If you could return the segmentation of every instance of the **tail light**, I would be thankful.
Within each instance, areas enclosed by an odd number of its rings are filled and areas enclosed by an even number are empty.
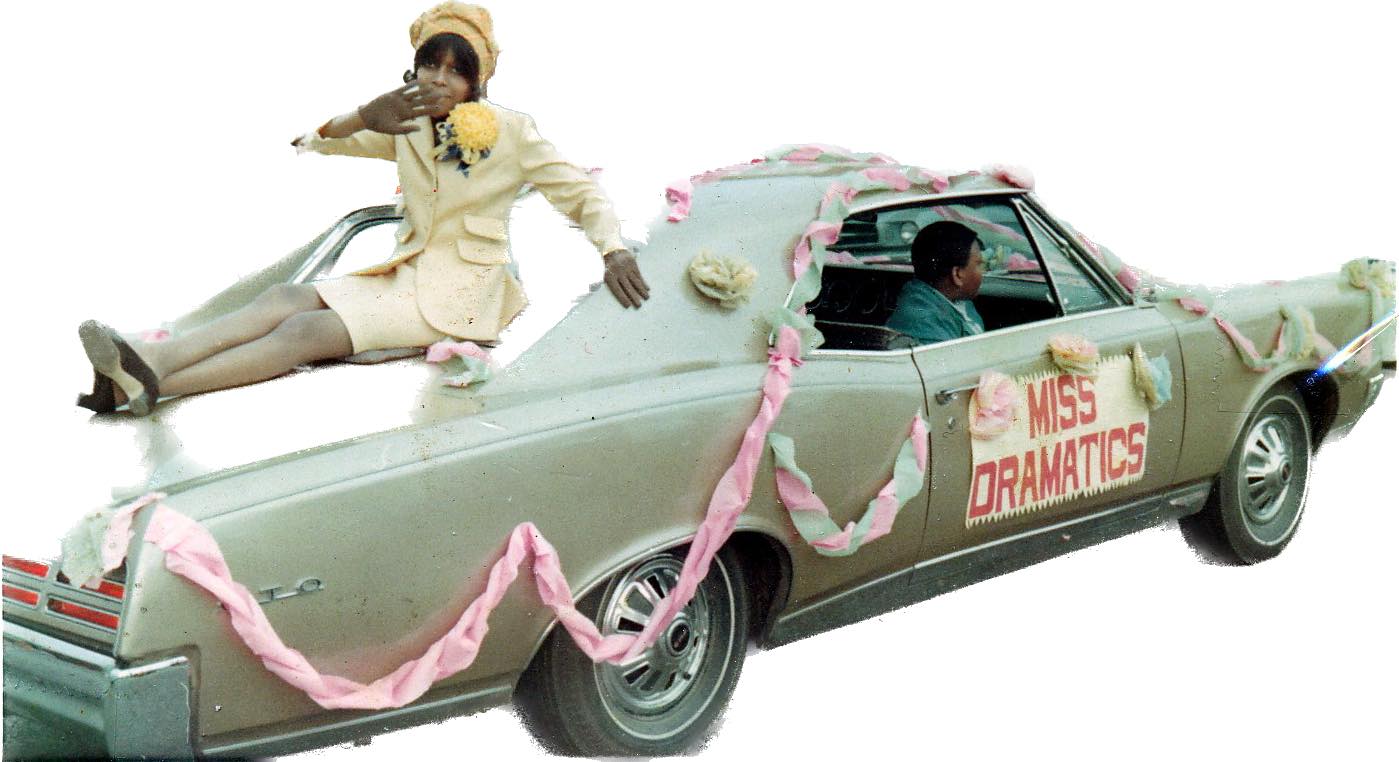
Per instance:
[[[46,578],[50,567],[46,564],[10,556],[4,554],[2,563],[4,568],[12,569],[21,573],[42,579]]]
[[[119,617],[114,614],[89,607],[73,602],[50,597],[48,603],[49,612],[77,620],[113,631],[118,628]]]
[[[3,586],[3,597],[6,604],[17,604],[44,614],[115,633],[119,626],[119,615],[125,592],[124,582],[102,578],[90,584],[76,585],[56,567],[57,563],[46,563],[5,555],[2,562],[5,575]]]
[[[39,599],[39,592],[30,590],[21,587],[3,584],[3,598],[7,600],[14,601],[32,607],[37,607]]]

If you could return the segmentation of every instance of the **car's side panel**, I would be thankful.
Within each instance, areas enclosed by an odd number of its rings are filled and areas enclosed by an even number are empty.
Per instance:
[[[690,538],[757,407],[763,363],[738,368],[707,370],[579,393],[443,424],[397,430],[272,465],[205,481],[168,499],[169,506],[209,517],[204,523],[222,547],[234,577],[254,590],[277,586],[281,595],[304,587],[307,591],[263,604],[263,610],[288,645],[300,650],[320,671],[369,682],[423,652],[484,588],[487,564],[499,556],[504,539],[519,522],[529,520],[555,545],[574,590],[584,591],[645,553]],[[233,635],[225,614],[204,594],[160,567],[161,553],[146,548],[133,559],[137,590],[128,604],[141,610],[124,632],[118,648],[130,657],[179,648],[197,655],[200,747],[225,741],[262,725],[289,732],[357,716],[323,709],[265,669]],[[916,371],[907,356],[860,374],[841,362],[806,367],[778,427],[799,441],[799,455],[840,522],[853,518],[885,481],[923,393]],[[421,701],[513,682],[554,618],[541,606],[527,571],[504,598],[473,667],[441,682]],[[926,497],[920,493],[898,519],[892,535],[853,559],[824,559],[805,547],[793,550],[794,600],[817,597],[870,575],[910,565],[921,535]],[[770,456],[764,455],[750,508],[739,525],[791,543],[796,536],[776,499]],[[825,473],[832,463],[847,467],[843,476]],[[256,498],[234,510],[239,494]]]
[[[892,478],[895,459],[908,438],[913,415],[925,411],[924,388],[908,352],[875,353],[834,352],[814,354],[794,376],[793,390],[773,430],[793,438],[798,465],[811,477],[815,493],[826,503],[835,524],[842,527],[859,520],[876,494]],[[925,523],[928,495],[925,489],[912,496],[898,515],[890,532],[848,557],[822,557],[798,537],[774,495],[771,457],[765,455],[751,509],[757,514],[772,509],[792,555],[793,575],[789,606],[798,608],[814,599],[911,565],[917,558]]]
[[[1020,326],[914,350],[914,356],[924,377],[933,416],[932,499],[923,557],[934,558],[1092,512],[1112,504],[1176,484],[1182,422],[1186,408],[1180,350],[1173,326],[1153,308],[1122,307]],[[996,370],[1013,377],[1053,371],[1047,342],[1057,334],[1081,335],[1096,343],[1103,358],[1127,354],[1139,342],[1150,357],[1168,357],[1174,379],[1172,401],[1150,414],[1143,475],[1138,482],[1074,498],[1028,512],[1004,513],[994,519],[968,526],[968,503],[972,482],[972,444],[968,428],[968,391],[962,391],[940,403],[938,391],[973,388],[984,370]]]
[[[1237,287],[1215,295],[1213,315],[1198,318],[1172,305],[1161,305],[1162,312],[1171,316],[1180,335],[1185,364],[1188,404],[1179,479],[1183,481],[1215,475],[1226,460],[1255,401],[1273,385],[1286,378],[1310,375],[1318,365],[1315,355],[1287,362],[1261,374],[1246,368],[1237,351],[1213,319],[1214,314],[1228,320],[1254,343],[1260,354],[1271,355],[1282,320],[1281,307],[1294,305],[1307,307],[1315,318],[1318,331],[1339,348],[1370,326],[1368,293],[1348,286],[1339,274],[1327,274],[1285,284]],[[1372,367],[1329,374],[1338,394],[1336,423],[1347,423],[1362,412],[1371,376],[1378,373],[1378,350]]]

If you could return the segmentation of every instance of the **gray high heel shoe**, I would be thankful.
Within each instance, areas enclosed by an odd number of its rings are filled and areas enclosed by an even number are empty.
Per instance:
[[[128,400],[128,408],[134,416],[148,416],[159,398],[158,379],[154,372],[116,331],[94,319],[80,324],[79,335],[85,352],[95,371],[108,378],[123,390]]]

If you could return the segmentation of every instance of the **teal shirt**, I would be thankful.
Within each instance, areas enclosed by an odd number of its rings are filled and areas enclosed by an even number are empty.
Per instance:
[[[970,300],[959,300],[959,304],[955,304],[940,292],[928,284],[915,278],[906,283],[900,293],[896,307],[886,324],[889,328],[914,339],[920,344],[939,342],[984,333],[984,323]]]

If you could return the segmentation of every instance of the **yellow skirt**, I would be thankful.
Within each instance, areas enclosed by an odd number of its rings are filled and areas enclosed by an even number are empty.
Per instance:
[[[425,347],[446,337],[427,322],[419,310],[416,293],[416,270],[412,264],[402,262],[392,272],[379,275],[349,275],[318,282],[314,284],[321,298],[340,318],[348,330],[355,353],[373,350],[412,347]]]

